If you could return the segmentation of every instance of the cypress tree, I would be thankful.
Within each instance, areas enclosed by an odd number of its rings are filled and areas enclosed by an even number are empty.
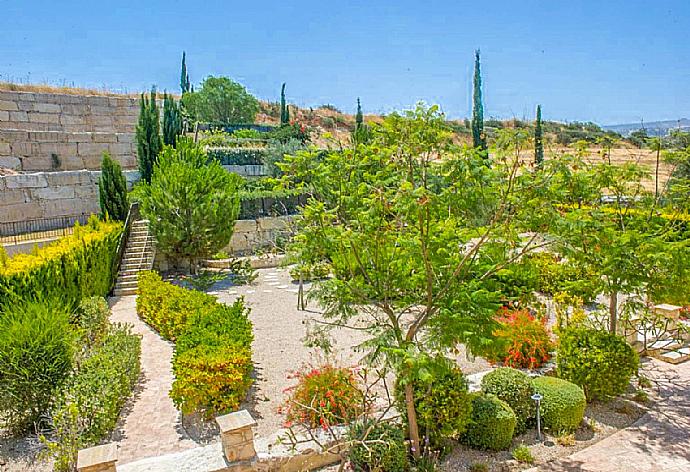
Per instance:
[[[163,144],[168,145],[175,146],[177,142],[177,138],[181,135],[183,126],[180,105],[175,101],[174,97],[165,93],[164,96],[163,119]]]
[[[160,133],[160,118],[156,100],[156,94],[155,87],[151,89],[150,98],[143,94],[141,95],[140,104],[140,112],[136,130],[137,151],[140,174],[143,181],[149,184],[157,157],[161,150],[162,144]]]
[[[473,147],[479,148],[483,151],[487,151],[487,146],[486,139],[484,135],[483,110],[481,84],[480,61],[480,51],[476,49],[475,54],[474,74],[473,85],[473,102],[472,127]]]
[[[535,136],[534,134],[535,146],[535,164],[540,166],[544,158],[543,137],[541,107],[542,106],[538,105],[536,111]]]
[[[363,116],[361,106],[360,99],[358,96],[357,101],[357,109],[355,121],[356,123],[355,130],[359,129],[363,124]]]
[[[364,123],[363,116],[360,99],[358,97],[357,102],[357,110],[355,120],[355,128],[352,134],[352,141],[356,144],[360,144],[368,142],[370,134],[368,126]]]
[[[111,158],[112,157],[105,151],[101,165],[101,173],[98,184],[99,190],[99,197],[101,212],[103,216],[108,215],[108,217],[114,220],[125,221],[128,210],[128,200],[127,195],[126,180],[119,163]]]
[[[190,92],[190,84],[189,77],[186,64],[186,54],[183,50],[182,61],[180,81],[181,92],[182,94]]]
[[[281,126],[289,123],[289,110],[286,105],[285,92],[285,88],[286,84],[283,83],[281,88],[280,111],[280,122]]]

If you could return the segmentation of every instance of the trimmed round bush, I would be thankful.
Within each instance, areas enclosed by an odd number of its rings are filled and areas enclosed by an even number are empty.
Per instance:
[[[542,395],[541,408],[541,420],[544,427],[556,433],[573,431],[581,424],[586,406],[586,399],[583,390],[578,386],[566,380],[554,377],[541,376],[532,380],[534,391]]]
[[[413,383],[416,412],[420,435],[427,436],[432,443],[441,444],[445,439],[458,437],[466,429],[471,417],[471,396],[468,391],[468,383],[460,368],[454,362],[444,358],[438,358],[432,360],[427,367],[431,375],[426,381],[417,380]],[[404,388],[399,383],[396,387],[396,398],[399,410],[407,423]]]
[[[349,437],[353,444],[349,452],[349,460],[354,470],[358,472],[403,472],[409,470],[408,454],[402,427],[393,423],[385,422],[375,423],[371,421],[363,422],[359,421],[350,426]]]
[[[498,368],[485,375],[482,379],[481,388],[484,393],[496,395],[500,399],[506,402],[515,413],[517,421],[515,434],[520,434],[525,431],[529,420],[535,417],[536,413],[534,401],[531,398],[533,391],[532,383],[528,375],[518,370],[511,368]]]
[[[574,383],[582,387],[588,400],[606,400],[624,393],[633,375],[637,374],[639,363],[639,358],[636,352],[626,341],[623,337],[604,331],[580,328],[567,330],[561,334],[558,354],[557,369],[559,377]]]
[[[472,401],[472,418],[471,423],[463,436],[463,442],[475,448],[498,451],[508,449],[511,444],[517,422],[516,415],[507,403],[492,394],[479,393],[474,395]]]

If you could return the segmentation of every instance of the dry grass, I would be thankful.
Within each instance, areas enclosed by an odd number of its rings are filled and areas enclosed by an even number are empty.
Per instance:
[[[20,84],[5,82],[0,82],[0,90],[7,91],[32,92],[41,93],[49,93],[73,95],[93,96],[134,97],[138,97],[140,93],[130,93],[126,94],[114,92],[104,89],[83,88],[77,87],[56,86],[47,84]]]

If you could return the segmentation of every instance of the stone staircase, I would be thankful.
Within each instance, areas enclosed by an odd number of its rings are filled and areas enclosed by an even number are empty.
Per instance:
[[[137,276],[139,271],[152,269],[155,253],[154,242],[153,238],[148,229],[148,220],[142,220],[133,221],[124,254],[120,266],[117,279],[113,293],[114,296],[118,296],[135,295],[137,288]]]

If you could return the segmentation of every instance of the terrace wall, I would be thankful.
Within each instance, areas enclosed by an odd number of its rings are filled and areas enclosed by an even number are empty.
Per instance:
[[[103,152],[108,151],[126,169],[135,169],[137,165],[134,133],[139,111],[138,101],[135,97],[120,96],[77,95],[0,90],[0,167],[21,171],[57,171],[85,169],[90,170],[99,170]]]

